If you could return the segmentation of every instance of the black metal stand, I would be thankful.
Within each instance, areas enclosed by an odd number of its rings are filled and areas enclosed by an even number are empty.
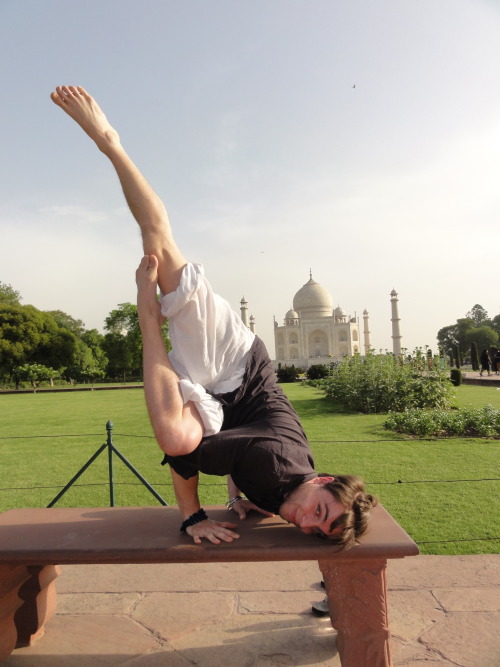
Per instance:
[[[133,466],[119,450],[113,445],[112,438],[113,423],[109,420],[106,424],[107,436],[107,441],[99,448],[76,474],[46,507],[53,507],[56,503],[76,481],[98,457],[106,448],[108,452],[109,486],[110,492],[110,508],[115,506],[114,497],[113,456],[114,453],[129,469],[162,505],[167,506],[168,504]]]

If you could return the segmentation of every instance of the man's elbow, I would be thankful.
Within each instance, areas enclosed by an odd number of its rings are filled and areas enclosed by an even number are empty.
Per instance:
[[[180,456],[192,453],[200,444],[203,434],[201,429],[196,427],[187,427],[184,423],[177,428],[170,427],[167,431],[162,430],[156,433],[156,438],[159,446],[162,451],[170,456]]]

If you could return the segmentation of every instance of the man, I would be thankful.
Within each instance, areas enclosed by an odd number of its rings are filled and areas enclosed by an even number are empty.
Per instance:
[[[236,524],[211,520],[200,506],[198,495],[198,472],[228,476],[229,505],[243,520],[249,510],[255,510],[270,516],[276,513],[306,533],[315,533],[345,547],[351,545],[365,530],[370,509],[376,501],[364,491],[362,480],[353,476],[317,475],[307,441],[296,414],[278,385],[264,345],[241,321],[222,298],[213,293],[200,265],[188,262],[175,243],[165,207],[122,147],[119,137],[94,99],[82,87],[60,86],[50,95],[53,102],[73,118],[110,160],[119,178],[127,203],[141,230],[144,254],[136,273],[138,292],[138,312],[144,347],[144,385],[147,408],[158,443],[171,469],[175,494],[183,521],[181,528],[199,544],[204,537],[215,544],[237,540]],[[161,334],[163,318],[168,317],[172,351],[167,355]],[[157,286],[164,296],[158,301]]]

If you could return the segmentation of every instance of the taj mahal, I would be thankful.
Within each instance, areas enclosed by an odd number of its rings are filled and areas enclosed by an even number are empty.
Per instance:
[[[357,354],[367,354],[370,348],[369,312],[365,308],[362,314],[363,326],[361,331],[359,319],[356,315],[349,315],[339,306],[334,308],[332,297],[328,290],[314,280],[311,271],[309,279],[297,292],[293,298],[292,308],[286,313],[282,325],[274,319],[275,366],[284,365],[307,368],[315,364],[324,364]],[[390,294],[391,298],[391,312],[393,353],[397,355],[401,354],[401,337],[399,324],[397,292],[393,289]],[[255,322],[253,316],[248,321],[248,304],[244,297],[240,303],[242,320],[255,333]]]

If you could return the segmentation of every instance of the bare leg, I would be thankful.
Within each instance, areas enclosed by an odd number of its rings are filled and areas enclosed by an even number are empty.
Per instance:
[[[175,243],[165,207],[156,194],[122,147],[119,137],[96,102],[82,87],[62,86],[51,94],[52,101],[66,112],[88,135],[111,161],[118,175],[126,200],[141,230],[145,256],[136,274],[138,289],[138,310],[143,338],[144,356],[144,380],[146,400],[149,414],[158,442],[162,450],[171,455],[187,454],[197,447],[203,434],[202,421],[194,404],[190,402],[184,405],[179,386],[179,379],[168,358],[161,335],[161,319],[156,294],[157,282],[164,294],[176,290],[186,260]]]
[[[158,259],[158,281],[161,289],[164,294],[174,291],[177,287],[182,270],[186,260],[174,241],[166,209],[161,201],[122,147],[118,133],[111,125],[97,103],[83,87],[68,86],[59,86],[51,95],[52,101],[69,115],[87,134],[95,142],[97,146],[111,161],[117,173],[126,199],[130,209],[141,229],[145,255],[155,255]]]

